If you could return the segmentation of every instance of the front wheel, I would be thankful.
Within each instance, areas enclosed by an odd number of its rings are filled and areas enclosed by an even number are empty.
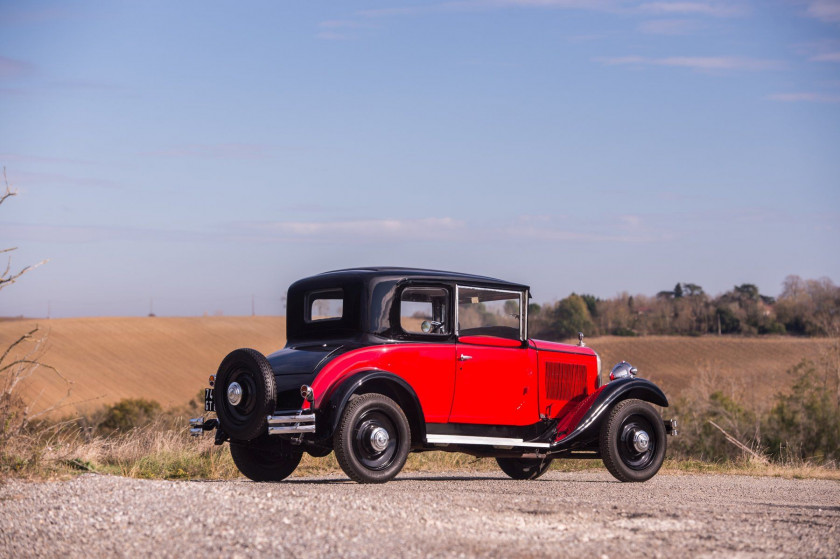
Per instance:
[[[615,405],[601,427],[599,445],[601,456],[608,471],[617,479],[623,482],[643,482],[653,477],[659,470],[664,460],[666,448],[666,434],[663,421],[650,404],[636,399],[627,399]]]
[[[241,473],[253,481],[264,482],[282,481],[294,472],[302,458],[302,451],[284,439],[270,440],[267,435],[254,441],[246,442],[230,442],[230,451],[234,462]]]
[[[400,471],[405,463],[410,447],[410,428],[405,414],[396,402],[382,394],[371,393],[353,397],[343,412],[337,429],[334,436],[334,446],[336,458],[343,471],[353,480],[360,483],[384,483],[394,478]]]
[[[552,459],[548,459],[506,458],[495,458],[503,472],[513,479],[518,480],[531,480],[536,479],[544,474],[550,467]]]

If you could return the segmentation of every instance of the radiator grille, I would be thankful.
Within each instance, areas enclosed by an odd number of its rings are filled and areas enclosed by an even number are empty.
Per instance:
[[[546,363],[546,370],[545,381],[546,396],[548,399],[559,400],[570,400],[578,396],[588,394],[586,379],[586,366],[578,364],[554,363]]]

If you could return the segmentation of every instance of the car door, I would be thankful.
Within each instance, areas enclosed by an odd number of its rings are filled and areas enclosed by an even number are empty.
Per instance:
[[[449,418],[449,423],[521,426],[536,423],[539,419],[537,409],[536,375],[525,339],[525,314],[520,310],[525,308],[526,294],[521,292],[463,286],[458,286],[456,318],[458,326],[458,340],[456,344],[456,369],[453,402]]]

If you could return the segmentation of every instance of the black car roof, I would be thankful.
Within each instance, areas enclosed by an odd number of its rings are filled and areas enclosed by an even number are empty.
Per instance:
[[[447,271],[399,267],[358,267],[325,272],[311,278],[332,276],[340,281],[347,280],[370,280],[376,278],[410,278],[414,279],[452,281],[459,283],[471,284],[479,284],[483,286],[494,285],[500,288],[508,288],[514,290],[528,290],[529,286],[506,281],[495,278],[484,276]]]

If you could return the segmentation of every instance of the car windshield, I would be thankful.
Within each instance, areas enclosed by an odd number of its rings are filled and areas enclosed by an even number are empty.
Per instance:
[[[477,335],[490,336],[519,340],[524,338],[521,306],[522,292],[501,290],[458,286],[458,336],[473,336]]]

